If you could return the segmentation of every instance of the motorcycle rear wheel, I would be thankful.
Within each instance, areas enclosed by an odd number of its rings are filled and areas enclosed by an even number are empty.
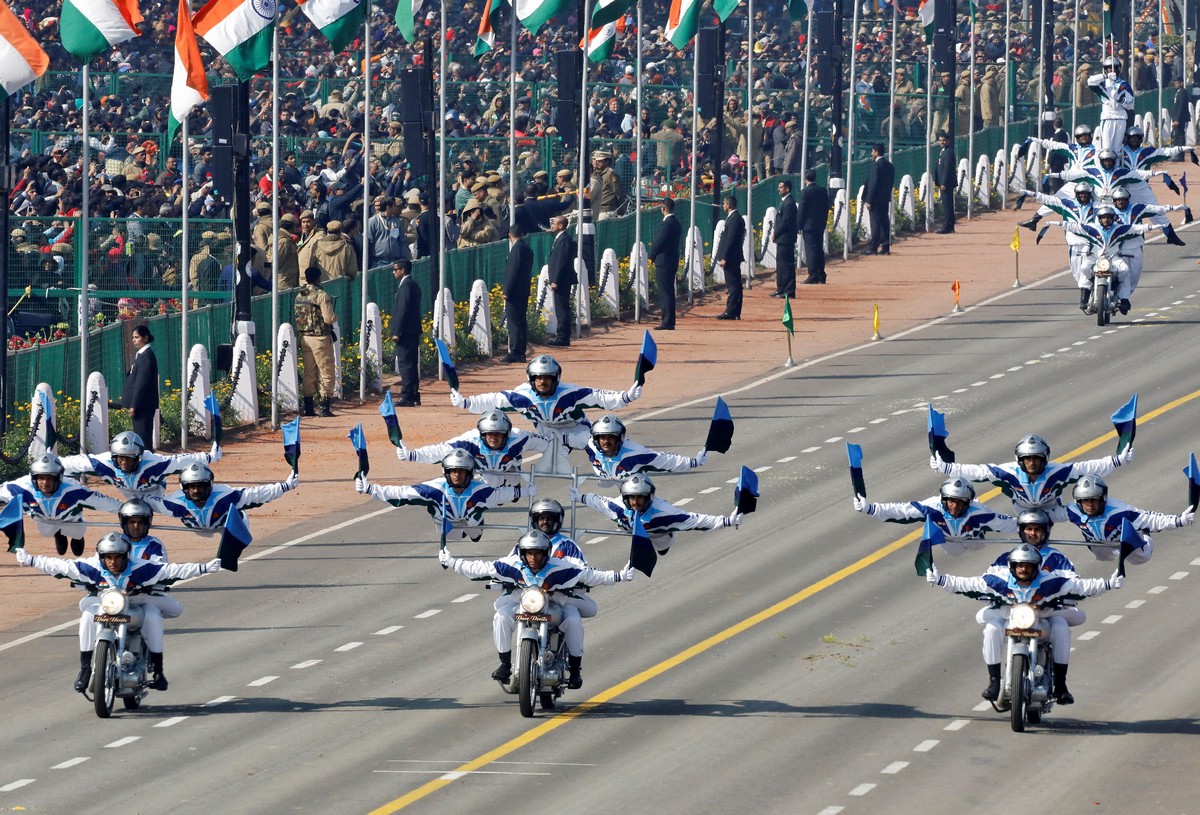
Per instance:
[[[542,692],[539,694],[540,700],[540,704],[543,710],[554,710],[556,707],[556,698],[554,692]]]
[[[94,695],[94,709],[98,717],[107,718],[111,716],[115,699],[116,689],[116,669],[112,653],[112,644],[105,640],[101,640],[96,645],[93,661],[92,687]]]
[[[1011,698],[1010,719],[1012,732],[1023,732],[1025,728],[1028,700],[1027,676],[1028,672],[1028,656],[1024,654],[1014,654],[1011,658],[1009,666],[1009,673],[1011,688]]]
[[[1097,325],[1102,327],[1108,324],[1110,319],[1109,288],[1108,284],[1097,284],[1094,295],[1096,308]]]
[[[537,643],[532,640],[523,640],[520,645],[518,668],[518,696],[521,715],[526,718],[531,718],[534,714],[537,691],[537,687],[534,676],[537,663]]]

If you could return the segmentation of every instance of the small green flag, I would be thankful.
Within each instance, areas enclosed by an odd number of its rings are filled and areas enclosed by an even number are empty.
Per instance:
[[[790,298],[785,296],[785,301],[783,313],[781,321],[783,325],[790,335],[794,336],[793,316],[790,304]]]

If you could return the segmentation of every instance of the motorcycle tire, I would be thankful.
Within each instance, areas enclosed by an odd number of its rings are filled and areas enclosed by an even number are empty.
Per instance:
[[[554,692],[541,692],[539,696],[541,708],[548,711],[556,709],[556,698]]]
[[[141,704],[141,699],[137,697],[123,697],[122,699],[125,710],[136,710],[140,708]]]
[[[526,718],[531,718],[534,714],[537,691],[537,684],[534,676],[537,664],[537,643],[531,640],[523,640],[520,645],[518,668],[518,698],[521,715]]]
[[[93,657],[93,667],[92,684],[94,708],[97,716],[101,718],[109,718],[112,712],[116,693],[116,668],[112,652],[112,644],[104,639],[97,643]]]
[[[1096,310],[1097,325],[1102,327],[1107,325],[1110,317],[1109,288],[1108,284],[1097,284],[1094,295]]]
[[[1010,719],[1012,732],[1024,732],[1028,705],[1028,656],[1024,654],[1013,654],[1009,666],[1009,674],[1011,685],[1011,698]]]
[[[1027,719],[1030,724],[1040,724],[1042,717],[1042,711],[1031,708],[1027,710]]]

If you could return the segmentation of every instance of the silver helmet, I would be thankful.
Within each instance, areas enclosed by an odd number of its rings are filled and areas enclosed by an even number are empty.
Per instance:
[[[1116,209],[1110,205],[1106,204],[1099,207],[1095,210],[1095,216],[1098,220],[1103,217],[1107,216],[1115,219],[1116,215]]]
[[[620,490],[622,496],[626,497],[642,495],[644,496],[653,497],[655,490],[655,486],[649,477],[641,474],[636,474],[624,480],[621,485]]]
[[[960,477],[953,477],[944,481],[940,490],[940,494],[943,499],[948,498],[956,499],[970,502],[975,498],[976,492],[970,482]]]
[[[1113,191],[1111,198],[1115,202],[1121,200],[1127,201],[1131,200],[1131,195],[1128,189],[1120,187]]]
[[[1086,124],[1079,124],[1074,130],[1074,137],[1078,140],[1082,135],[1091,136],[1093,132],[1092,128]]]
[[[1135,125],[1126,130],[1126,139],[1137,137],[1138,139],[1144,138],[1145,134],[1143,129],[1139,126]]]
[[[115,456],[127,456],[140,459],[145,449],[145,444],[139,435],[132,431],[125,431],[115,436],[110,445],[110,455]]]
[[[620,443],[624,442],[626,435],[626,426],[619,418],[611,414],[605,414],[592,424],[590,433],[593,439],[606,435],[612,435],[617,437]]]
[[[1106,161],[1115,164],[1118,155],[1111,149],[1103,149],[1097,155],[1097,159],[1101,166],[1104,166]],[[1110,169],[1112,167],[1106,167],[1106,169]]]
[[[132,518],[144,518],[147,524],[151,523],[154,515],[153,510],[145,501],[139,498],[133,498],[123,503],[118,510],[118,516],[122,526],[126,520]]]
[[[190,465],[180,473],[179,480],[181,487],[185,487],[192,484],[212,483],[214,479],[212,470],[204,464],[196,463]]]
[[[1024,527],[1038,525],[1043,527],[1046,536],[1048,537],[1053,523],[1049,516],[1045,511],[1038,509],[1024,510],[1017,518],[1017,523],[1019,536],[1023,542],[1025,539]]]
[[[61,479],[64,475],[65,469],[59,457],[53,453],[47,452],[36,458],[32,463],[29,471],[31,476],[48,475]]]
[[[1086,195],[1090,197],[1093,193],[1093,189],[1091,185],[1086,183],[1081,182],[1074,185],[1073,192],[1077,198],[1082,195]]]
[[[1108,486],[1102,477],[1088,474],[1082,477],[1075,485],[1072,492],[1073,498],[1077,501],[1088,499],[1099,498],[1103,499],[1107,497],[1108,491]]]
[[[130,545],[127,539],[123,534],[116,532],[111,532],[106,534],[97,541],[96,548],[97,557],[108,554],[120,554],[128,556],[130,549]]]
[[[1048,443],[1041,436],[1034,434],[1023,436],[1015,446],[1015,456],[1017,460],[1027,457],[1041,457],[1049,460],[1050,450]]]
[[[466,470],[473,474],[475,472],[477,465],[476,459],[463,449],[455,449],[446,455],[441,462],[444,474],[448,474],[449,471],[459,469]]]
[[[1022,544],[1010,552],[1008,556],[1008,566],[1011,571],[1018,564],[1022,563],[1033,564],[1037,567],[1041,566],[1043,559],[1040,551],[1036,548],[1027,544]]]
[[[1103,59],[1102,63],[1102,67],[1107,70],[1115,71],[1119,72],[1121,69],[1121,62],[1114,57],[1108,56]]]
[[[480,434],[491,433],[502,433],[506,436],[510,434],[513,426],[512,423],[504,413],[498,410],[490,410],[481,416],[477,423],[477,429]]]
[[[529,551],[541,551],[548,554],[551,549],[551,542],[548,536],[539,530],[532,530],[522,535],[517,544],[517,549],[520,554]]]
[[[533,358],[528,364],[526,368],[526,372],[531,384],[535,376],[549,376],[553,377],[556,383],[561,379],[562,369],[561,365],[551,356],[546,354],[542,354]]]
[[[557,533],[561,528],[565,515],[565,511],[561,503],[554,499],[550,498],[541,498],[534,502],[529,511],[530,521],[535,521],[539,516],[548,515],[555,516],[556,519],[554,528],[552,533]]]

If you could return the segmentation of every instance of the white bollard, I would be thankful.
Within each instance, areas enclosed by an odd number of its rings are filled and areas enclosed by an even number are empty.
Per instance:
[[[714,229],[710,253],[710,259],[713,269],[717,269],[716,255],[725,227],[725,223],[723,219],[717,222]]]
[[[334,359],[334,398],[341,400],[343,396],[343,367],[341,354],[342,338],[340,332],[336,332],[336,337],[332,344],[332,351]]]
[[[49,384],[44,382],[38,384],[31,399],[30,428],[34,438],[30,442],[28,454],[31,460],[36,458],[48,452],[57,452],[47,445],[48,423],[55,422],[56,426],[56,402],[53,390]],[[40,416],[38,409],[40,405],[43,409]]]
[[[619,286],[619,266],[615,250],[608,248],[602,253],[598,281],[598,289],[601,293],[602,299],[614,318],[618,318],[620,311]]]
[[[856,204],[855,227],[856,232],[863,227],[865,219],[865,208],[863,205],[863,198],[865,194],[865,184],[858,188],[856,195]]]
[[[630,265],[633,291],[641,305],[642,309],[648,308],[649,300],[648,269],[648,258],[645,245],[641,242],[635,242],[631,250],[630,259]]]
[[[980,155],[976,166],[975,183],[974,188],[977,201],[981,207],[987,208],[990,204],[990,164],[987,155]]]
[[[1002,149],[997,151],[992,167],[992,189],[1000,196],[1002,209],[1005,205],[1008,191],[1007,186],[1007,173],[1008,163],[1005,151]]]
[[[435,297],[434,310],[434,323],[435,335],[445,343],[449,349],[454,349],[456,345],[455,316],[455,305],[451,292],[447,287],[441,290],[440,297]]]
[[[492,341],[492,331],[489,289],[483,280],[476,280],[472,285],[469,301],[470,306],[468,330],[468,334],[474,339],[479,350],[485,357],[489,357],[493,354]]]
[[[906,215],[910,223],[915,219],[914,180],[910,174],[905,174],[900,181],[898,196],[899,209]]]
[[[380,393],[382,389],[383,356],[382,351],[382,339],[383,326],[381,312],[377,303],[368,302],[360,335],[360,365],[365,366],[367,373],[366,386],[372,393]]]
[[[687,272],[689,280],[690,292],[704,292],[706,288],[703,246],[699,228],[693,225],[688,231],[685,246],[690,248],[690,255],[686,255],[689,259]]]
[[[208,439],[212,438],[211,420],[205,406],[205,402],[211,390],[211,366],[206,346],[196,343],[190,350],[188,359],[187,370],[184,375],[184,387],[190,389],[188,401],[189,425],[189,433],[201,436]],[[297,351],[293,334],[292,350]]]
[[[557,316],[551,290],[549,286],[548,266],[543,266],[537,280],[537,308],[543,318],[548,336],[555,336],[557,329]]]
[[[774,235],[775,226],[778,215],[776,208],[772,206],[768,208],[764,214],[763,223],[763,241],[764,251],[760,265],[766,269],[777,270],[777,246],[774,242]]]
[[[843,188],[837,190],[834,199],[834,214],[832,222],[834,229],[841,234],[844,240],[849,231],[849,217],[846,190]]]
[[[82,407],[87,417],[85,425],[85,444],[81,445],[80,453],[101,453],[108,450],[110,439],[109,435],[108,390],[104,377],[100,372],[91,372],[88,377],[86,388],[87,392]],[[91,405],[90,416],[87,412]]]
[[[590,282],[588,266],[577,258],[575,264],[578,281],[575,293],[576,310],[579,318],[580,329],[590,327],[591,323]]]
[[[282,323],[279,327],[277,341],[279,352],[279,359],[274,365],[274,373],[276,377],[276,388],[279,410],[285,412],[299,412],[301,395],[298,368],[298,361],[300,350],[293,326],[289,323]],[[197,347],[203,351],[203,346],[194,346],[193,355]],[[189,358],[189,369],[193,362]],[[204,363],[207,370],[207,358]],[[205,415],[202,411],[199,415]]]
[[[1152,147],[1157,147],[1157,141],[1155,138],[1156,131],[1154,117],[1152,113],[1148,112],[1142,116],[1139,123],[1144,131],[1144,145]]]
[[[242,333],[237,336],[233,349],[233,374],[236,378],[236,384],[231,398],[230,407],[236,420],[243,424],[255,424],[258,419],[258,393],[255,363],[256,361],[253,341],[250,335]]]

